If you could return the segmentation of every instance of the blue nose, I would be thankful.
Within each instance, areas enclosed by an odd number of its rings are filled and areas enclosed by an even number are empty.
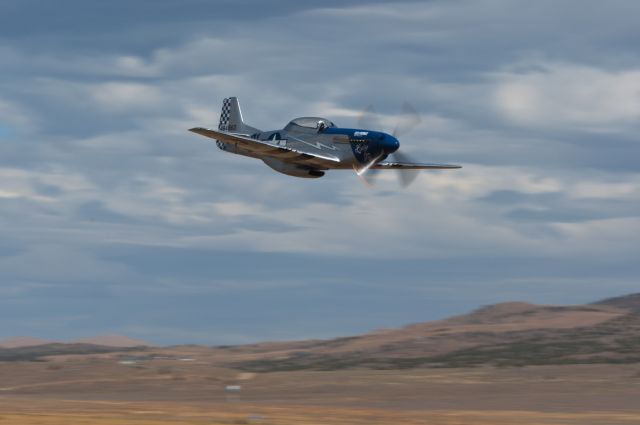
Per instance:
[[[382,148],[386,155],[394,152],[399,149],[400,144],[398,140],[394,137],[390,135],[387,134],[386,133],[382,142]]]

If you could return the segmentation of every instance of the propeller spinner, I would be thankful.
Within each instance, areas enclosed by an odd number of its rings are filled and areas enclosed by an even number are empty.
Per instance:
[[[380,142],[381,153],[362,167],[355,169],[357,175],[363,179],[369,185],[373,185],[379,171],[370,167],[390,156],[397,162],[413,162],[411,158],[406,154],[399,152],[400,144],[396,136],[408,133],[420,124],[422,121],[417,111],[409,104],[405,102],[402,108],[402,115],[391,134],[384,134],[384,138]],[[381,128],[380,119],[373,106],[369,105],[362,113],[357,121],[360,128]],[[399,179],[403,187],[407,187],[414,181],[418,174],[418,170],[397,170]]]

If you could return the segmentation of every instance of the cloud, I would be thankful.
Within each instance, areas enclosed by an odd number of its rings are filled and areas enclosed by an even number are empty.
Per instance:
[[[148,85],[131,83],[110,82],[91,87],[90,94],[93,101],[108,112],[113,113],[130,113],[131,111],[146,110],[152,109],[162,103],[162,93],[156,88]]]
[[[608,5],[596,1],[520,2],[509,0],[402,2],[283,2],[268,7],[248,0],[226,5],[189,0],[178,7],[170,1],[113,2],[99,10],[75,0],[53,8],[9,0],[0,4],[2,70],[0,109],[0,189],[0,272],[12,302],[0,302],[0,315],[22,317],[90,317],[86,325],[71,321],[74,331],[133,329],[163,341],[181,342],[180,335],[208,341],[208,328],[233,341],[256,339],[263,335],[327,335],[414,320],[423,320],[426,308],[437,317],[509,296],[552,302],[566,290],[565,302],[602,294],[594,280],[617,282],[616,291],[631,287],[638,270],[635,230],[640,205],[637,130],[639,66],[634,39],[640,6],[631,2]],[[211,141],[186,131],[192,125],[216,125],[222,97],[239,96],[247,122],[265,130],[279,128],[296,116],[321,115],[343,126],[356,126],[362,109],[370,103],[376,107],[380,129],[391,131],[400,119],[401,104],[407,100],[421,112],[422,123],[401,138],[402,149],[419,161],[462,163],[462,171],[422,173],[408,190],[399,190],[395,174],[384,174],[373,191],[364,187],[351,171],[336,171],[315,182],[277,174],[257,160],[221,153]],[[323,328],[324,306],[334,306],[335,321]],[[224,322],[239,311],[253,312],[237,323]],[[588,277],[584,293],[575,289]],[[23,292],[10,289],[25,284]]]
[[[502,115],[518,124],[535,127],[553,127],[597,131],[621,132],[622,128],[637,127],[640,122],[640,69],[609,71],[593,67],[574,64],[564,64],[544,63],[532,71],[500,74],[496,77],[498,81],[495,93],[495,106]]]

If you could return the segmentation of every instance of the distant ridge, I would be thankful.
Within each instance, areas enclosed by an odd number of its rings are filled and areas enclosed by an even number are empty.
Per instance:
[[[55,344],[85,344],[116,348],[149,347],[153,345],[144,341],[117,334],[109,334],[99,336],[83,338],[69,342],[48,340],[26,336],[14,337],[2,340],[0,340],[0,349],[10,349],[32,347]]]
[[[610,306],[627,310],[631,312],[640,313],[640,293],[625,296],[610,298],[595,303],[592,305],[601,305]]]
[[[0,340],[0,348],[7,348],[5,349],[13,348],[28,347],[49,344],[54,342],[52,341],[36,338],[25,336],[18,337],[14,337],[2,340]]]
[[[484,306],[477,309],[467,314],[456,316],[446,319],[448,322],[463,323],[474,323],[472,324],[486,323],[501,322],[511,316],[516,316],[526,312],[533,311],[540,308],[541,306],[525,302],[505,302],[502,303]]]
[[[640,294],[632,294],[583,305],[538,305],[521,302],[509,302],[481,307],[467,314],[436,321],[417,323],[400,328],[368,333],[363,335],[326,340],[258,344],[235,347],[233,352],[234,358],[239,359],[244,355],[249,359],[232,362],[237,367],[252,372],[267,372],[308,369],[317,370],[329,370],[364,367],[376,369],[389,369],[423,367],[529,366],[534,365],[583,364],[602,363],[617,364],[640,363]]]
[[[104,335],[93,337],[84,338],[73,341],[73,343],[88,344],[98,345],[110,347],[120,347],[125,348],[136,347],[151,346],[151,344],[141,340],[131,338],[123,335],[113,334]]]

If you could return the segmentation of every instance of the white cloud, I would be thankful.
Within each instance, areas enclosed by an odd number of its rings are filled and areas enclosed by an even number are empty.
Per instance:
[[[611,261],[618,261],[626,259],[637,259],[638,243],[636,235],[640,234],[640,217],[628,217],[626,218],[614,218],[595,220],[579,223],[556,223],[552,225],[562,232],[573,243],[569,246],[565,246],[565,255],[575,256],[579,255]],[[611,251],[614,246],[616,251]]]
[[[599,131],[621,131],[620,126],[637,126],[640,122],[640,68],[621,71],[611,71],[583,65],[562,63],[541,63],[534,70],[523,72],[509,72],[496,74],[495,106],[502,115],[518,124],[531,126],[576,128]]]
[[[395,2],[391,5],[379,4],[371,4],[363,6],[354,6],[335,8],[320,8],[308,10],[298,14],[300,17],[313,17],[346,20],[350,21],[357,20],[392,20],[397,22],[416,21],[424,24],[425,20],[432,20],[439,16],[438,9],[427,5],[427,8],[423,5],[416,6],[415,4],[399,2]]]
[[[591,250],[577,232],[565,230],[591,226],[588,219],[567,228],[555,225],[552,218],[545,222],[529,224],[506,219],[504,215],[511,208],[489,203],[478,203],[478,199],[497,191],[511,191],[528,195],[549,194],[579,199],[591,192],[590,188],[598,187],[605,192],[609,186],[612,190],[610,199],[616,199],[616,189],[631,197],[626,187],[612,182],[610,186],[597,180],[589,180],[579,174],[568,174],[551,177],[539,170],[515,167],[490,167],[471,166],[459,171],[436,173],[423,173],[409,190],[381,197],[381,192],[365,189],[350,173],[341,173],[333,181],[341,181],[342,191],[349,200],[345,205],[323,202],[295,202],[294,197],[282,204],[270,205],[256,201],[251,193],[236,192],[238,201],[215,203],[215,210],[236,218],[242,216],[249,222],[259,217],[269,217],[284,224],[295,226],[296,230],[277,234],[273,233],[241,229],[223,234],[184,235],[174,241],[184,246],[229,248],[258,251],[387,258],[391,257],[430,258],[477,256],[484,257],[506,252],[521,255],[572,257],[578,248],[583,255],[601,253],[601,245]],[[618,250],[618,242],[626,249],[633,239],[631,234],[607,241],[610,253]],[[390,176],[378,185],[382,193],[397,189],[397,182]]]
[[[597,199],[606,200],[636,200],[640,201],[640,175],[636,174],[627,176],[627,180],[623,182],[619,181],[610,182],[604,181],[598,181],[580,182],[576,184],[569,193],[569,196],[577,198]]]
[[[38,192],[36,185],[45,185],[63,190],[69,193],[75,191],[89,189],[91,186],[86,179],[82,175],[71,173],[65,170],[59,169],[53,169],[49,171],[34,171],[16,168],[1,167],[0,170],[0,181],[2,181],[2,192],[5,198],[23,198],[33,201],[50,203],[56,201],[55,197],[44,195]]]
[[[163,93],[156,87],[146,84],[126,82],[107,82],[88,87],[89,94],[94,102],[99,106],[108,111],[115,112],[128,112],[138,110],[163,109],[165,100],[163,97]]]

